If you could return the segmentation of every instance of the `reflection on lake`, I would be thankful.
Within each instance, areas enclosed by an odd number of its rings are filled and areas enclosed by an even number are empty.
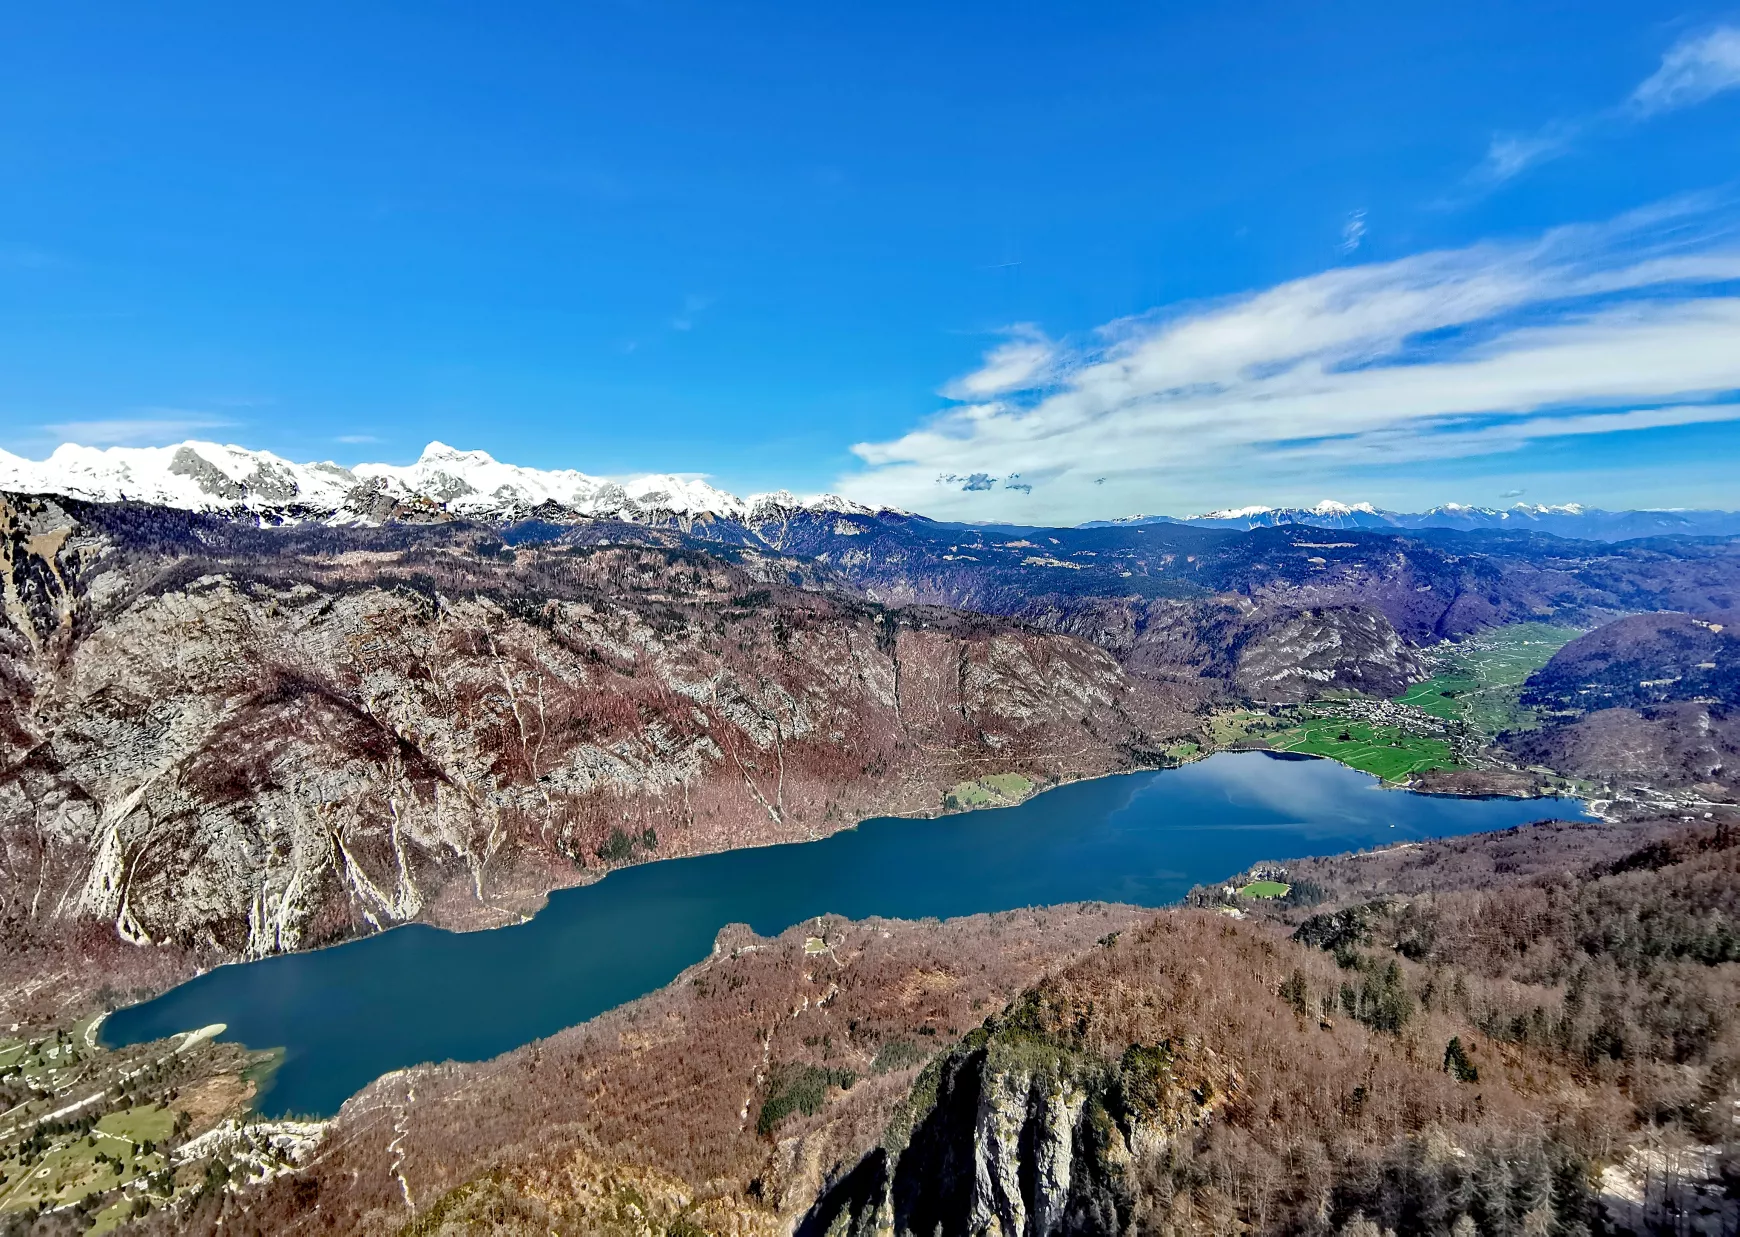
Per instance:
[[[107,1043],[134,1043],[221,1021],[229,1037],[255,1047],[284,1047],[284,1061],[258,1106],[267,1114],[332,1114],[348,1095],[390,1070],[425,1061],[484,1059],[583,1020],[660,987],[707,954],[720,927],[739,921],[768,936],[812,916],[946,917],[1078,900],[1158,906],[1178,900],[1195,884],[1227,877],[1260,860],[1320,855],[1403,841],[1498,829],[1548,817],[1586,819],[1577,800],[1464,799],[1381,789],[1373,778],[1324,759],[1279,759],[1264,753],[1223,753],[1179,769],[1115,776],[1058,787],[1015,807],[925,820],[878,818],[824,840],[657,862],[615,872],[599,883],[552,894],[548,908],[527,923],[491,931],[458,934],[417,924],[320,951],[219,968],[146,1003],[114,1014],[102,1026]]]

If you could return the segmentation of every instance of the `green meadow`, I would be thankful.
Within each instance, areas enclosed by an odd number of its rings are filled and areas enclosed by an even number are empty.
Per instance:
[[[1520,706],[1520,692],[1526,679],[1580,632],[1574,629],[1539,623],[1516,623],[1485,632],[1439,649],[1443,670],[1430,679],[1412,686],[1396,700],[1446,720],[1464,722],[1476,733],[1489,738],[1505,730],[1530,728],[1537,722],[1532,711]]]
[[[1449,769],[1457,767],[1449,744],[1441,739],[1411,734],[1397,727],[1376,725],[1333,717],[1318,717],[1268,737],[1269,745],[1276,750],[1328,757],[1391,782],[1400,782],[1412,774],[1434,769]]]

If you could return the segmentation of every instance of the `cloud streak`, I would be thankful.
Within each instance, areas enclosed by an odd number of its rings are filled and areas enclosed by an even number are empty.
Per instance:
[[[1487,156],[1481,170],[1481,178],[1493,182],[1507,181],[1533,167],[1568,154],[1582,128],[1563,122],[1555,122],[1532,134],[1503,134],[1494,136],[1489,145]]]
[[[1505,182],[1531,168],[1570,153],[1581,136],[1600,133],[1706,101],[1740,85],[1740,29],[1724,26],[1681,39],[1664,53],[1658,69],[1639,84],[1621,106],[1609,108],[1580,120],[1554,120],[1533,133],[1495,135],[1473,180],[1490,185]]]
[[[950,383],[942,391],[948,398],[963,400],[983,398],[1009,391],[1031,388],[1046,374],[1056,358],[1056,346],[1033,324],[1023,323],[1006,328],[1007,341],[987,353],[983,365],[972,373]]]
[[[1089,339],[1067,346],[1044,340],[1044,360],[1009,349],[1043,338],[1032,328],[988,353],[984,365],[945,388],[958,402],[928,423],[892,441],[857,444],[863,470],[840,480],[843,492],[950,517],[1071,519],[1104,513],[1111,502],[1126,510],[1172,509],[1222,497],[1230,474],[1246,485],[1306,471],[1510,451],[1537,440],[1740,418],[1740,249],[1718,211],[1682,202],[1597,225],[1557,229],[1529,243],[1482,245],[1330,271],[1215,304],[1108,324]],[[985,485],[986,478],[1017,478],[1022,488]]]
[[[1700,35],[1684,39],[1666,52],[1658,70],[1638,86],[1631,97],[1630,104],[1639,114],[1646,116],[1697,104],[1740,86],[1740,28],[1721,27]]]
[[[96,447],[151,445],[185,439],[202,431],[232,427],[234,420],[171,408],[143,410],[138,416],[64,422],[46,425],[43,430],[61,441]]]

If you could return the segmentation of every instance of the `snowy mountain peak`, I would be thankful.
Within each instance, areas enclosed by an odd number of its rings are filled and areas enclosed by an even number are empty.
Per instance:
[[[1584,514],[1587,509],[1582,504],[1572,503],[1553,505],[1519,503],[1512,506],[1508,511],[1529,515],[1546,515],[1551,514],[1576,516]]]
[[[30,492],[52,493],[97,501],[133,500],[193,510],[262,512],[271,509],[295,514],[305,510],[336,510],[357,482],[350,472],[331,462],[296,464],[270,453],[208,442],[191,441],[168,447],[98,449],[63,443],[45,461],[30,461],[0,450],[0,488]]]
[[[1233,520],[1271,514],[1276,509],[1266,506],[1254,505],[1244,507],[1219,510],[1198,516],[1186,517],[1187,519],[1208,520]]]
[[[1451,502],[1415,514],[1384,510],[1366,502],[1346,504],[1326,499],[1308,508],[1241,507],[1188,517],[1179,522],[1201,526],[1238,529],[1292,525],[1377,531],[1444,529],[1467,531],[1486,530],[1548,533],[1563,537],[1607,541],[1666,535],[1726,536],[1740,533],[1740,513],[1715,510],[1645,510],[1609,511],[1573,503],[1551,505],[1519,503],[1502,510]],[[1137,523],[1174,522],[1165,517],[1142,517]]]
[[[418,463],[457,462],[461,461],[485,464],[496,464],[494,458],[482,450],[465,451],[433,439],[425,447],[419,457]]]
[[[39,462],[0,451],[0,490],[54,494],[94,501],[139,501],[182,509],[273,519],[322,519],[334,522],[369,522],[392,517],[397,504],[493,522],[534,515],[649,520],[788,518],[795,511],[871,514],[872,510],[830,494],[804,499],[783,491],[745,500],[690,475],[654,474],[625,478],[598,477],[571,469],[544,470],[503,463],[486,452],[431,441],[411,465],[364,463],[347,468],[331,462],[295,463],[271,453],[211,442],[190,441],[170,446],[90,448],[67,443]]]

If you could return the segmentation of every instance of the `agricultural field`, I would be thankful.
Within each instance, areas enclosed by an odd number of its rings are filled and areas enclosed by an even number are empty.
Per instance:
[[[948,810],[1007,806],[1020,802],[1032,792],[1035,784],[1025,776],[1015,773],[999,773],[958,784],[944,794],[944,807]]]
[[[1582,633],[1574,629],[1539,623],[1519,623],[1494,629],[1433,650],[1441,668],[1437,675],[1411,687],[1396,701],[1452,722],[1463,722],[1481,738],[1490,738],[1505,730],[1532,728],[1537,722],[1534,713],[1519,704],[1522,686],[1531,673],[1541,668],[1558,650]]]
[[[1519,704],[1524,681],[1580,632],[1574,629],[1539,623],[1519,623],[1480,633],[1430,651],[1438,673],[1392,700],[1353,696],[1326,698],[1303,704],[1221,710],[1204,720],[1204,752],[1247,746],[1327,757],[1397,784],[1426,771],[1485,766],[1490,742],[1499,732],[1536,726],[1534,713]],[[1183,760],[1195,754],[1179,750],[1173,758]]]
[[[1387,702],[1329,700],[1285,707],[1276,714],[1245,709],[1224,711],[1207,719],[1205,727],[1213,749],[1254,747],[1330,758],[1393,783],[1431,769],[1453,769],[1459,765],[1449,740],[1408,725],[1404,713]],[[1387,721],[1372,716],[1381,713]]]
[[[1405,780],[1409,775],[1433,769],[1452,769],[1458,767],[1450,744],[1443,739],[1415,734],[1397,726],[1387,726],[1331,716],[1309,717],[1300,724],[1267,737],[1271,749],[1328,757],[1393,783]]]
[[[1253,739],[1262,739],[1287,728],[1290,723],[1280,720],[1266,712],[1247,709],[1232,709],[1218,712],[1205,719],[1205,729],[1209,752],[1248,743]]]

